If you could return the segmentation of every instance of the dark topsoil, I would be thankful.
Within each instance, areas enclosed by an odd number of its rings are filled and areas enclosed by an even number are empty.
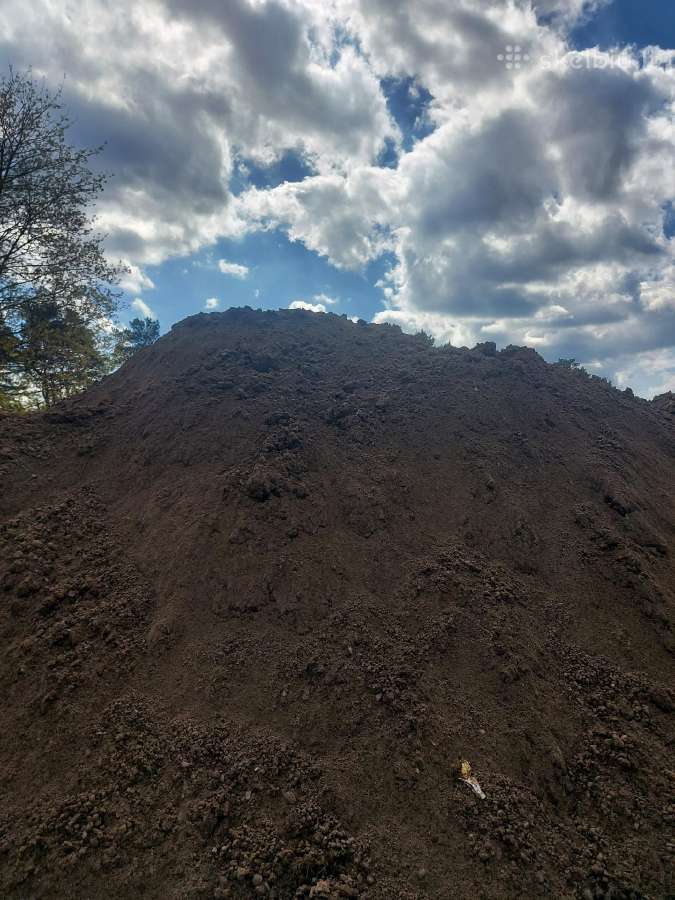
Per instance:
[[[675,593],[675,423],[673,397],[647,403],[518,348],[433,349],[393,328],[308,313],[235,311],[190,318],[90,392],[43,415],[0,417],[0,897],[5,898],[381,898],[660,898],[672,896],[669,867],[675,809],[672,791],[672,616]],[[459,757],[469,761],[487,797],[482,801],[453,772]]]

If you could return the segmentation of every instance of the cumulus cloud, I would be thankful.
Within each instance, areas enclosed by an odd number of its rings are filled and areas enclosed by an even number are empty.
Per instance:
[[[155,314],[151,307],[144,301],[140,298],[135,298],[132,302],[131,306],[145,318],[156,318]]]
[[[572,356],[624,377],[637,373],[649,388],[659,380],[654,367],[668,368],[667,348],[675,343],[675,246],[664,225],[675,191],[675,54],[666,48],[571,52],[568,29],[607,0],[417,0],[414,4],[377,0],[230,0],[154,0],[141,6],[122,0],[114,7],[90,0],[73,20],[66,4],[6,0],[0,31],[0,54],[17,66],[33,62],[36,73],[56,85],[67,71],[66,98],[77,120],[78,137],[89,145],[108,139],[103,163],[117,174],[100,203],[99,218],[111,255],[129,260],[131,271],[124,285],[133,295],[153,287],[142,266],[213,247],[217,240],[275,228],[342,269],[365,273],[373,261],[384,257],[389,267],[379,283],[384,307],[376,317],[462,344],[486,339],[531,344],[549,357]],[[385,85],[404,78],[429,97],[424,137],[404,136],[387,101]],[[275,164],[288,152],[297,156],[309,174],[297,181],[245,183],[251,170]],[[221,272],[243,279],[247,267],[220,260]],[[328,297],[294,302],[326,310]]]
[[[555,24],[563,25],[572,22],[576,22],[590,15],[602,7],[610,4],[614,0],[537,0],[535,7],[538,15],[551,21]]]
[[[302,309],[320,313],[326,313],[328,307],[338,304],[339,300],[332,298],[322,292],[312,296],[312,302],[305,301],[300,299],[291,302],[288,307],[290,309]]]
[[[642,353],[630,355],[619,361],[616,373],[616,382],[619,387],[632,387],[640,378],[644,385],[643,391],[646,397],[650,397],[671,391],[675,392],[675,351],[671,348],[646,351]]]
[[[213,297],[206,299],[205,304],[205,309],[211,311],[217,309],[220,303],[220,299]]]
[[[120,281],[120,286],[125,292],[137,294],[145,290],[155,289],[154,282],[139,267],[128,262],[124,262],[127,270]]]
[[[218,268],[221,273],[240,279],[245,279],[249,273],[249,269],[247,266],[227,261],[221,258],[218,262]]]
[[[388,307],[379,319],[422,324],[428,313],[442,314],[466,332],[467,344],[490,335],[497,340],[532,344],[550,356],[573,355],[602,360],[609,367],[642,341],[673,340],[672,323],[664,314],[672,292],[673,250],[663,231],[663,209],[673,162],[673,145],[652,137],[664,130],[660,121],[672,108],[674,83],[655,70],[627,69],[524,74],[518,95],[535,103],[487,116],[470,134],[455,132],[446,124],[400,162],[399,170],[406,199],[401,209],[403,227],[397,231],[396,262],[385,285]],[[449,324],[437,322],[432,332],[442,337]],[[655,153],[664,167],[658,173],[652,160]],[[444,185],[434,198],[431,185]],[[562,306],[566,314],[546,312]]]
[[[99,218],[111,255],[125,257],[135,265],[160,263],[171,256],[192,253],[224,236],[237,236],[243,226],[232,213],[229,183],[237,153],[264,165],[291,149],[326,169],[374,160],[387,139],[396,141],[398,132],[375,74],[363,56],[347,43],[336,54],[333,29],[313,5],[270,0],[261,3],[233,0],[227,4],[173,0],[136,4],[123,0],[114,7],[92,0],[73,19],[69,7],[40,0],[32,4],[7,0],[0,26],[0,51],[4,60],[18,66],[34,65],[34,72],[56,87],[67,72],[64,96],[76,122],[78,139],[95,146],[106,136],[105,166],[117,174],[100,203]]]
[[[367,161],[375,156],[386,137],[393,137],[396,133],[377,79],[363,57],[350,44],[343,44],[336,59],[334,36],[329,17],[316,4],[282,2],[278,0],[256,3],[245,0],[232,0],[225,4],[208,0],[167,0],[167,7],[213,48],[224,44],[231,103],[241,117],[236,127],[260,157],[275,153],[280,144],[287,147],[290,134],[295,135],[291,145],[300,145],[324,164],[356,160]]]
[[[592,201],[615,200],[628,174],[644,147],[649,117],[658,112],[666,98],[656,80],[648,75],[618,67],[610,69],[564,69],[560,72],[550,73],[532,86],[533,99],[551,113],[536,118],[543,126],[543,135],[558,152],[560,182],[565,194],[584,197]]]
[[[310,176],[299,182],[286,182],[270,190],[250,189],[237,200],[238,213],[248,224],[248,228],[284,228],[292,241],[300,241],[310,249],[328,258],[336,267],[357,270],[392,246],[388,229],[388,205],[386,199],[388,193],[395,191],[395,175],[392,170],[373,167],[363,167],[348,175],[337,174]]]
[[[295,300],[289,304],[288,308],[292,310],[305,310],[317,313],[325,313],[327,310],[325,304],[320,302],[312,303],[301,300]]]
[[[327,306],[335,305],[339,303],[339,299],[334,299],[322,292],[315,295],[313,299],[317,302]]]

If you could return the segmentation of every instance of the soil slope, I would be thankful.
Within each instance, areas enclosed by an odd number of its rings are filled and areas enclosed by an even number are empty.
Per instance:
[[[650,403],[517,348],[436,349],[395,329],[302,312],[233,311],[187,319],[93,390],[43,415],[0,417],[0,897],[25,898],[382,898],[661,898],[673,895],[669,865],[675,808],[672,790],[672,621],[675,596],[675,429],[672,396]],[[468,760],[486,796],[482,800],[455,774],[458,759]]]

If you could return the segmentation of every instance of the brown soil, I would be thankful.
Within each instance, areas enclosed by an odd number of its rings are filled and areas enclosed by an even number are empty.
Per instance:
[[[234,311],[188,319],[94,390],[44,415],[0,417],[0,798],[0,897],[5,898],[293,898],[661,898],[672,895],[669,864],[675,808],[672,791],[672,615],[675,596],[675,423],[671,396],[651,404],[517,348],[435,349],[394,329],[309,313]],[[487,796],[482,800],[455,775],[458,759],[467,759]]]

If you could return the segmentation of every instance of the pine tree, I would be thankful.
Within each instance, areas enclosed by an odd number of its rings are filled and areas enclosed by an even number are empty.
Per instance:
[[[30,302],[23,312],[21,326],[12,353],[15,390],[28,404],[39,407],[48,407],[83,390],[107,373],[107,359],[98,344],[93,330],[89,328],[75,309],[62,309],[53,301]]]
[[[137,317],[131,320],[128,327],[117,332],[117,338],[113,352],[113,357],[115,364],[120,365],[129,359],[139,350],[152,344],[159,338],[159,321],[151,318],[147,317],[143,319]]]

